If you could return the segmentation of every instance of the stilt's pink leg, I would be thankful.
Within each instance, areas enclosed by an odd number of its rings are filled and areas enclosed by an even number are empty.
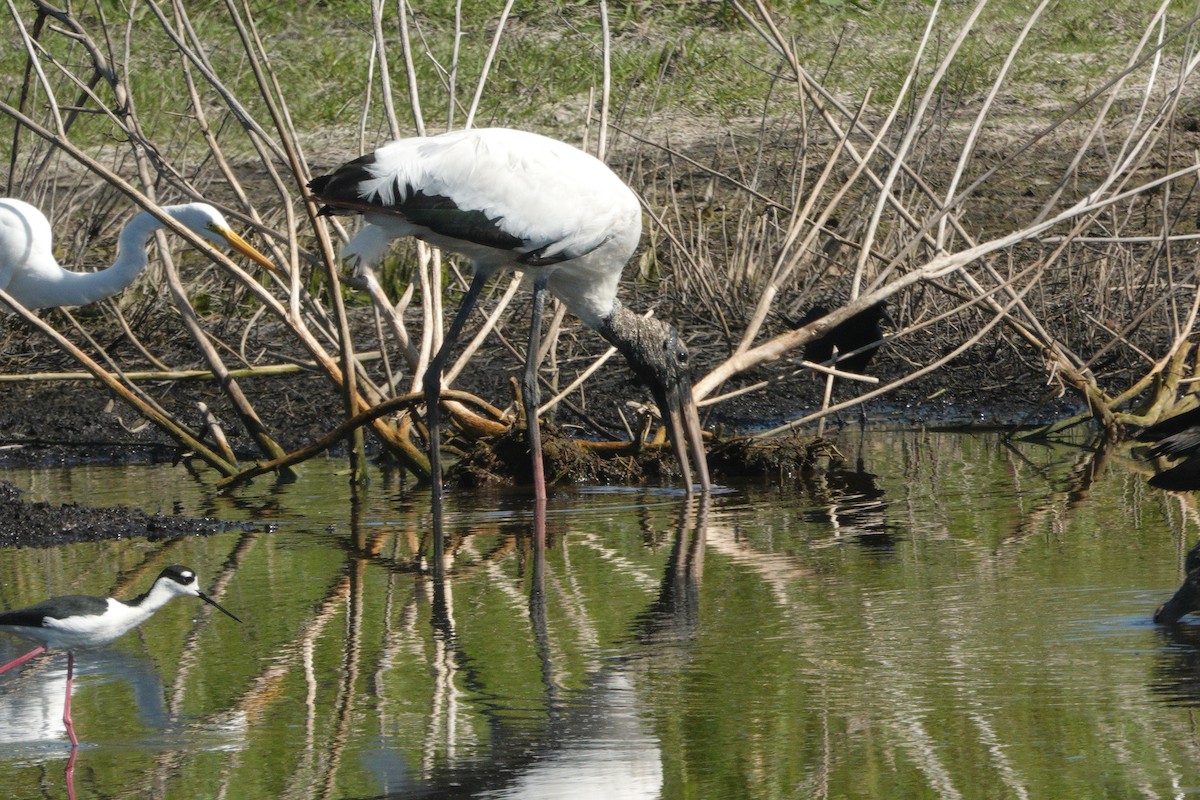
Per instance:
[[[77,748],[79,743],[73,728],[73,724],[70,713],[72,681],[73,675],[73,652],[68,651],[68,668],[63,720],[70,738],[73,749]]]
[[[47,651],[47,647],[43,645],[0,667],[0,674],[2,674],[10,669],[22,664],[34,657]]]

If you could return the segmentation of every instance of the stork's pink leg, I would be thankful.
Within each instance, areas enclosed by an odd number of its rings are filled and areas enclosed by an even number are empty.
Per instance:
[[[544,462],[541,441],[538,411],[540,404],[540,387],[538,381],[538,357],[540,349],[541,333],[540,329],[543,314],[548,276],[544,273],[539,273],[534,285],[533,305],[530,324],[529,340],[523,377],[522,396],[524,407],[527,439],[531,452],[531,471],[536,501],[543,502],[547,500],[547,492],[544,474]]]
[[[68,669],[66,685],[66,693],[64,705],[64,713],[63,720],[72,744],[72,749],[77,748],[79,743],[73,728],[73,724],[70,713],[72,681],[73,675],[73,652],[68,651]]]
[[[75,763],[78,752],[78,748],[72,748],[65,770],[64,775],[68,796],[68,800],[76,800],[76,796],[73,781],[73,775],[75,767]]]
[[[42,645],[20,657],[0,667],[0,674],[2,674],[10,669],[20,665],[40,654],[46,652],[48,648],[44,645]]]

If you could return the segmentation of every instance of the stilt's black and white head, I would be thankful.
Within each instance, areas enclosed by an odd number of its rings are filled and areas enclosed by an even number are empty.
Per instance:
[[[674,327],[658,319],[638,316],[618,303],[612,314],[602,322],[599,332],[623,354],[632,370],[650,390],[665,422],[686,483],[690,490],[692,477],[688,464],[688,453],[690,449],[701,489],[707,492],[711,487],[698,412],[693,401],[688,349]]]
[[[188,568],[180,565],[172,565],[162,571],[150,591],[151,593],[160,588],[181,596],[194,596],[213,606],[236,621],[241,622],[241,620],[200,590],[195,572]]]

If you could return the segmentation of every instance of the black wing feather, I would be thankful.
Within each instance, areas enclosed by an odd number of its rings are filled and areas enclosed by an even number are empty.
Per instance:
[[[377,194],[368,199],[361,196],[360,187],[363,182],[377,178],[369,169],[376,159],[372,152],[344,164],[332,173],[314,178],[307,184],[313,195],[324,204],[319,213],[324,216],[372,212],[394,214],[444,237],[501,250],[518,250],[531,247],[535,244],[507,232],[501,227],[502,218],[491,218],[481,210],[461,208],[451,197],[426,193],[410,185],[395,187],[394,197],[404,197],[402,201],[384,205]],[[549,265],[566,260],[571,257],[563,253],[545,258],[541,253],[551,245],[544,243],[541,248],[522,255],[521,262],[534,266]]]
[[[1146,428],[1137,435],[1138,441],[1147,442],[1158,441],[1184,432],[1192,428],[1200,427],[1200,406],[1168,418]]]
[[[0,625],[8,625],[28,627],[43,627],[45,618],[60,619],[72,616],[101,616],[108,608],[107,601],[103,598],[79,595],[72,595],[45,601],[23,608],[0,613]]]
[[[529,245],[526,241],[508,233],[500,227],[500,218],[490,218],[480,210],[461,209],[451,198],[440,195],[430,195],[409,186],[403,202],[391,206],[387,209],[398,213],[415,224],[423,226],[440,235],[497,249],[515,250]]]

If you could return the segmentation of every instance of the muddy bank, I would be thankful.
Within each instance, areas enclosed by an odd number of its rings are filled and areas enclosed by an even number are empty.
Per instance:
[[[189,456],[167,435],[91,380],[0,381],[0,467],[92,463],[177,463]],[[969,353],[931,377],[911,383],[866,405],[867,424],[876,427],[1006,427],[1049,420],[1079,411],[1074,397],[1048,392],[1043,379],[1018,359],[987,358]],[[770,365],[738,377],[722,391],[772,380],[767,386],[703,411],[706,428],[717,436],[709,452],[714,481],[756,474],[795,474],[818,451],[816,425],[807,426],[765,452],[752,452],[728,440],[820,407],[825,382],[807,370],[793,371]],[[175,518],[128,508],[93,508],[22,502],[16,489],[0,483],[0,546],[44,545],[116,537],[162,538],[216,532],[232,526],[219,520]],[[327,377],[314,371],[299,370],[287,374],[244,378],[238,383],[276,441],[288,452],[308,446],[344,419],[341,398]],[[625,439],[625,419],[632,419],[629,401],[652,402],[621,359],[613,359],[588,381],[584,398],[575,397],[546,417],[547,439]],[[140,381],[141,390],[167,412],[198,432],[205,430],[199,407],[207,405],[243,464],[263,457],[240,425],[222,388],[208,379]],[[584,461],[568,446],[549,454],[551,474],[575,481],[674,480],[674,459],[649,457]],[[38,335],[10,319],[0,338],[0,374],[78,372],[75,362],[45,346]],[[466,371],[454,385],[501,407],[514,406],[513,381],[523,368],[518,356],[494,343],[476,356],[478,367]],[[483,482],[520,482],[527,465],[522,435],[505,450],[503,436],[494,450],[461,459],[462,468],[447,477],[468,486]],[[200,368],[189,339],[165,320],[148,329],[161,332],[146,343],[175,369]],[[871,365],[871,373],[884,382],[903,375],[917,359],[930,357],[907,346],[885,345]],[[702,373],[723,357],[722,346],[696,321],[680,326],[690,333],[695,369]],[[93,332],[125,369],[150,369],[114,328]],[[581,330],[560,362],[582,363],[605,347],[600,338]],[[841,425],[858,425],[859,411],[851,409],[831,418],[823,436],[836,447]],[[387,458],[381,443],[370,433],[366,442],[371,456]],[[838,384],[834,401],[854,396],[862,390]],[[379,361],[366,365],[373,380],[385,381]],[[370,342],[369,317],[361,315],[362,341]],[[266,361],[303,358],[303,353],[282,353]]]
[[[6,465],[73,463],[140,463],[172,461],[185,455],[171,438],[91,380],[0,381],[0,468]],[[906,385],[865,405],[870,426],[1004,427],[1045,421],[1078,412],[1079,399],[1047,390],[1044,377],[1017,359],[994,359],[968,353],[933,375]],[[305,447],[332,429],[345,417],[341,398],[332,383],[320,373],[302,370],[282,375],[244,378],[238,383],[276,441],[288,452]],[[702,410],[706,428],[727,437],[763,428],[821,407],[824,380],[808,370],[794,371],[777,364],[749,371],[721,388],[723,393],[771,379],[770,385]],[[613,358],[588,381],[582,401],[577,393],[547,416],[545,421],[580,439],[625,439],[631,401],[651,404],[650,396],[619,358]],[[159,406],[197,432],[205,430],[199,404],[211,409],[235,453],[244,461],[261,458],[220,387],[210,380],[139,381],[139,387]],[[479,366],[465,371],[453,386],[472,393],[499,407],[514,409],[513,383],[523,365],[513,353],[493,343],[475,357]],[[10,319],[0,342],[0,373],[79,372],[79,366],[59,353],[49,351],[36,334]],[[899,347],[888,343],[871,364],[870,373],[885,382],[906,374],[914,360],[929,357],[910,344]],[[176,369],[202,368],[185,334],[165,326],[156,341],[149,342],[162,359]],[[724,357],[723,347],[694,322],[680,325],[690,336],[695,372],[701,373]],[[603,351],[604,341],[582,329],[560,361],[579,364]],[[149,369],[113,330],[108,339],[110,352],[127,370]],[[832,426],[859,422],[856,408],[831,418]],[[865,390],[840,383],[835,388],[835,402]],[[373,380],[386,380],[378,360],[366,366]],[[378,442],[368,433],[367,447],[373,455],[382,452]],[[4,369],[14,354],[24,354],[18,369]],[[302,358],[304,353],[285,353],[283,357]],[[800,430],[815,433],[815,424]],[[560,385],[573,373],[564,372]]]
[[[151,541],[248,529],[255,526],[242,522],[231,522],[208,518],[195,518],[148,514],[136,508],[120,507],[93,507],[76,504],[60,505],[43,502],[28,502],[23,500],[21,491],[6,481],[0,480],[0,547],[42,547],[79,542],[129,538],[142,538]]]

